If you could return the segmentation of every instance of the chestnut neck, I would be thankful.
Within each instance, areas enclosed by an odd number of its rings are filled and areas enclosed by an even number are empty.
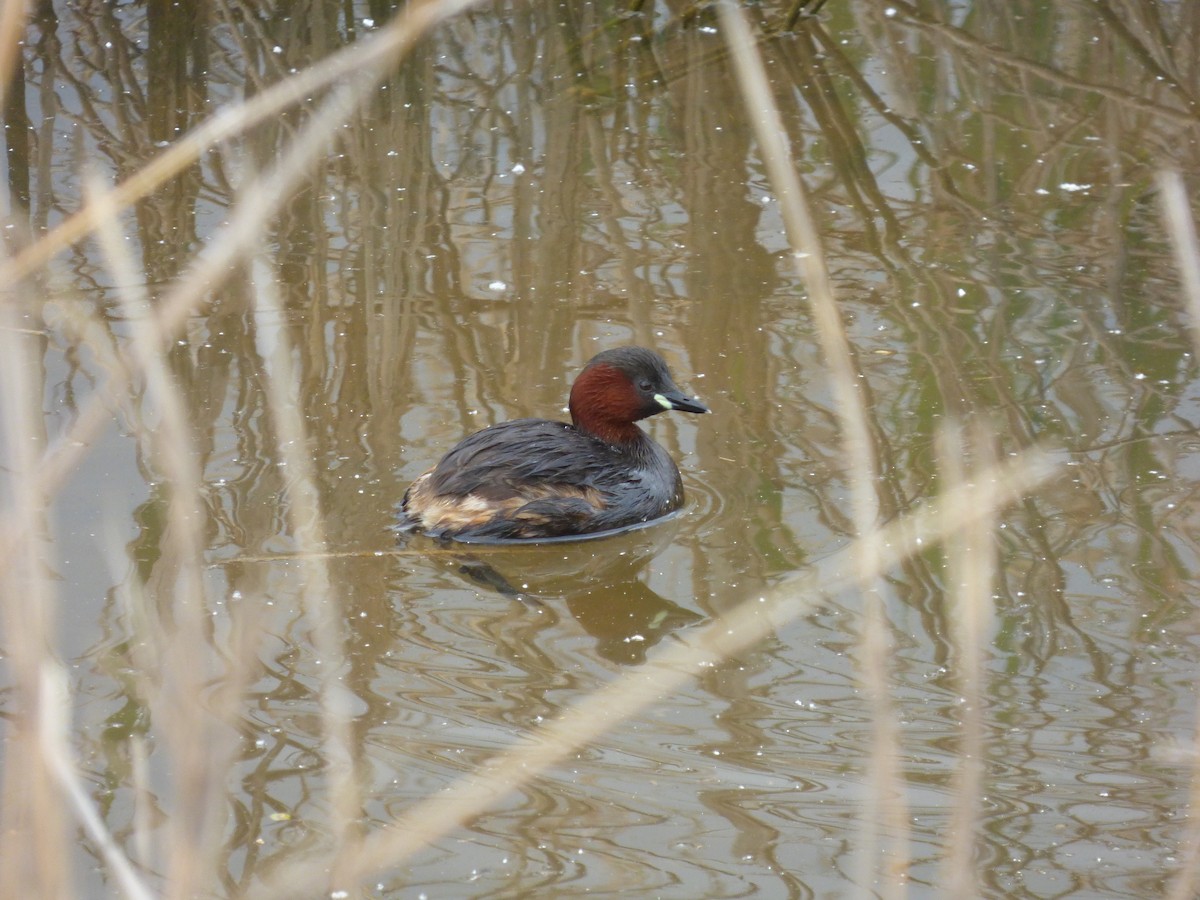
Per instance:
[[[634,422],[641,418],[641,402],[628,376],[622,370],[608,364],[597,364],[584,369],[571,388],[569,406],[573,424],[579,429],[608,443],[626,447],[638,444],[646,435]]]

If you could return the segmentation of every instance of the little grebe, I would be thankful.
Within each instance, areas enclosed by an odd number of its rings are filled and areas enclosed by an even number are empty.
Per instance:
[[[589,534],[651,521],[681,507],[684,492],[678,468],[667,452],[633,423],[666,410],[707,413],[706,405],[683,395],[673,382],[662,357],[644,348],[630,347],[603,351],[590,360],[571,387],[569,407],[573,424],[539,419],[521,419],[494,425],[463,439],[433,468],[416,479],[406,492],[402,503],[401,530],[425,532],[439,538],[480,539],[525,539]]]

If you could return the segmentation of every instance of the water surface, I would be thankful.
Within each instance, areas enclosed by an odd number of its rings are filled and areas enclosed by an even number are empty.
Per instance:
[[[716,17],[677,5],[494,4],[440,26],[350,120],[309,179],[262,236],[292,352],[326,533],[364,831],[377,829],[712,618],[849,544],[853,533],[843,451],[822,353]],[[1199,642],[1200,381],[1153,181],[1162,166],[1200,185],[1200,8],[1191,3],[889,3],[830,0],[820,17],[788,24],[787,4],[750,6],[797,168],[812,193],[836,292],[868,398],[884,519],[922,507],[940,487],[934,435],[948,418],[990,426],[1000,456],[1041,442],[1057,449],[1062,475],[1004,515],[985,666],[985,774],[978,879],[986,897],[1158,897],[1179,865],[1190,783]],[[861,598],[848,592],[740,655],[723,661],[363,889],[376,896],[837,897],[891,889],[864,877],[857,857],[874,732],[860,661]],[[287,516],[294,485],[276,450],[252,288],[241,271],[192,315],[167,355],[187,405],[203,480],[206,602],[188,651],[203,669],[201,709],[236,711],[223,736],[229,771],[208,792],[219,813],[210,892],[235,896],[330,847],[332,817],[320,698],[323,658],[302,598],[306,578]],[[36,233],[81,203],[81,164],[123,178],[215,111],[383,28],[382,4],[315,2],[285,13],[222,4],[142,2],[91,11],[51,3],[32,21],[6,117],[12,215]],[[154,441],[161,414],[137,381],[52,508],[59,619],[53,648],[71,673],[73,750],[104,823],[152,886],[167,878],[169,853],[135,840],[137,814],[156,841],[191,807],[177,776],[187,750],[159,720],[178,660],[146,661],[145,635],[170,632],[177,581],[166,507],[172,489]],[[643,424],[680,462],[690,504],[653,553],[621,543],[480,552],[523,593],[517,600],[471,574],[477,558],[421,541],[399,548],[389,526],[403,488],[467,432],[514,417],[563,417],[570,380],[596,351],[628,343],[656,347],[713,416],[659,416]],[[936,546],[888,573],[884,586],[891,651],[887,666],[908,813],[911,894],[937,895],[962,744],[962,710],[944,556]],[[270,162],[305,119],[307,105],[214,150],[122,220],[145,287],[159,297],[228,220],[243,179]],[[51,263],[35,315],[47,433],[59,434],[111,369],[99,347],[127,351],[131,330],[96,242],[84,241]],[[116,893],[92,842],[81,837],[70,867],[80,897]],[[55,318],[79,305],[93,313],[97,345]],[[139,796],[132,771],[144,750],[150,797]]]

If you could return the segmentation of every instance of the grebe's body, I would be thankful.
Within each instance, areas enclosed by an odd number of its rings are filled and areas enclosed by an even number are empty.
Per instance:
[[[539,419],[520,419],[492,426],[467,437],[409,487],[402,504],[402,528],[445,538],[480,539],[520,539],[581,535],[624,527],[656,519],[680,507],[684,496],[680,474],[669,454],[634,422],[668,409],[699,413],[709,411],[702,403],[684,396],[674,384],[660,355],[642,348],[622,348],[603,352],[589,362],[572,387],[570,402],[572,424]]]

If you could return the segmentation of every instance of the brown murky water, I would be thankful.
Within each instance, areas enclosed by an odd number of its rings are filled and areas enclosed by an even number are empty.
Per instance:
[[[364,830],[377,829],[715,615],[850,542],[848,487],[823,359],[716,18],[685,5],[485,4],[437,29],[371,98],[262,238],[282,298],[333,562]],[[1140,2],[909,3],[831,0],[819,18],[787,26],[786,3],[751,8],[792,149],[816,205],[837,294],[866,387],[887,519],[925,504],[938,489],[934,434],[947,417],[990,423],[1002,454],[1042,441],[1058,449],[1063,475],[1005,515],[988,653],[981,884],[988,897],[1149,897],[1161,895],[1182,861],[1200,666],[1200,380],[1152,179],[1166,165],[1200,186],[1200,4]],[[857,662],[861,604],[850,593],[697,678],[366,888],[368,896],[834,897],[886,889],[854,881],[873,725]],[[237,744],[223,784],[214,893],[237,894],[328,847],[331,815],[318,692],[322,671],[285,510],[292,500],[267,413],[261,335],[240,273],[188,321],[168,357],[186,398],[204,483],[208,604],[195,642],[214,698],[248,628],[255,667],[237,702]],[[310,2],[266,12],[251,4],[48,4],[31,24],[5,120],[12,216],[37,231],[80,205],[82,166],[122,178],[213,112],[383,27],[386,4]],[[657,416],[646,427],[679,460],[691,502],[684,516],[657,529],[598,545],[484,553],[531,601],[513,600],[471,575],[473,562],[422,540],[398,551],[388,527],[404,487],[465,433],[516,416],[561,417],[571,378],[595,351],[629,342],[657,347],[713,416]],[[169,486],[153,451],[159,414],[139,383],[54,504],[57,645],[75,700],[72,745],[101,818],[153,886],[167,869],[154,846],[136,846],[137,816],[157,841],[178,809],[177,754],[140,687],[138,594],[170,622],[175,575],[164,547]],[[909,812],[912,895],[937,894],[959,761],[962,707],[951,649],[944,558],[935,547],[888,575],[889,675]],[[305,119],[293,111],[212,152],[123,220],[145,284],[157,296],[219,232],[248,173],[268,164]],[[85,241],[57,258],[43,284],[51,304],[40,350],[47,431],[57,435],[108,372],[106,358],[55,317],[83,303],[110,347],[125,348],[130,332],[97,246]],[[80,897],[116,890],[85,836],[70,864]],[[143,750],[150,796],[139,796],[132,773]]]

